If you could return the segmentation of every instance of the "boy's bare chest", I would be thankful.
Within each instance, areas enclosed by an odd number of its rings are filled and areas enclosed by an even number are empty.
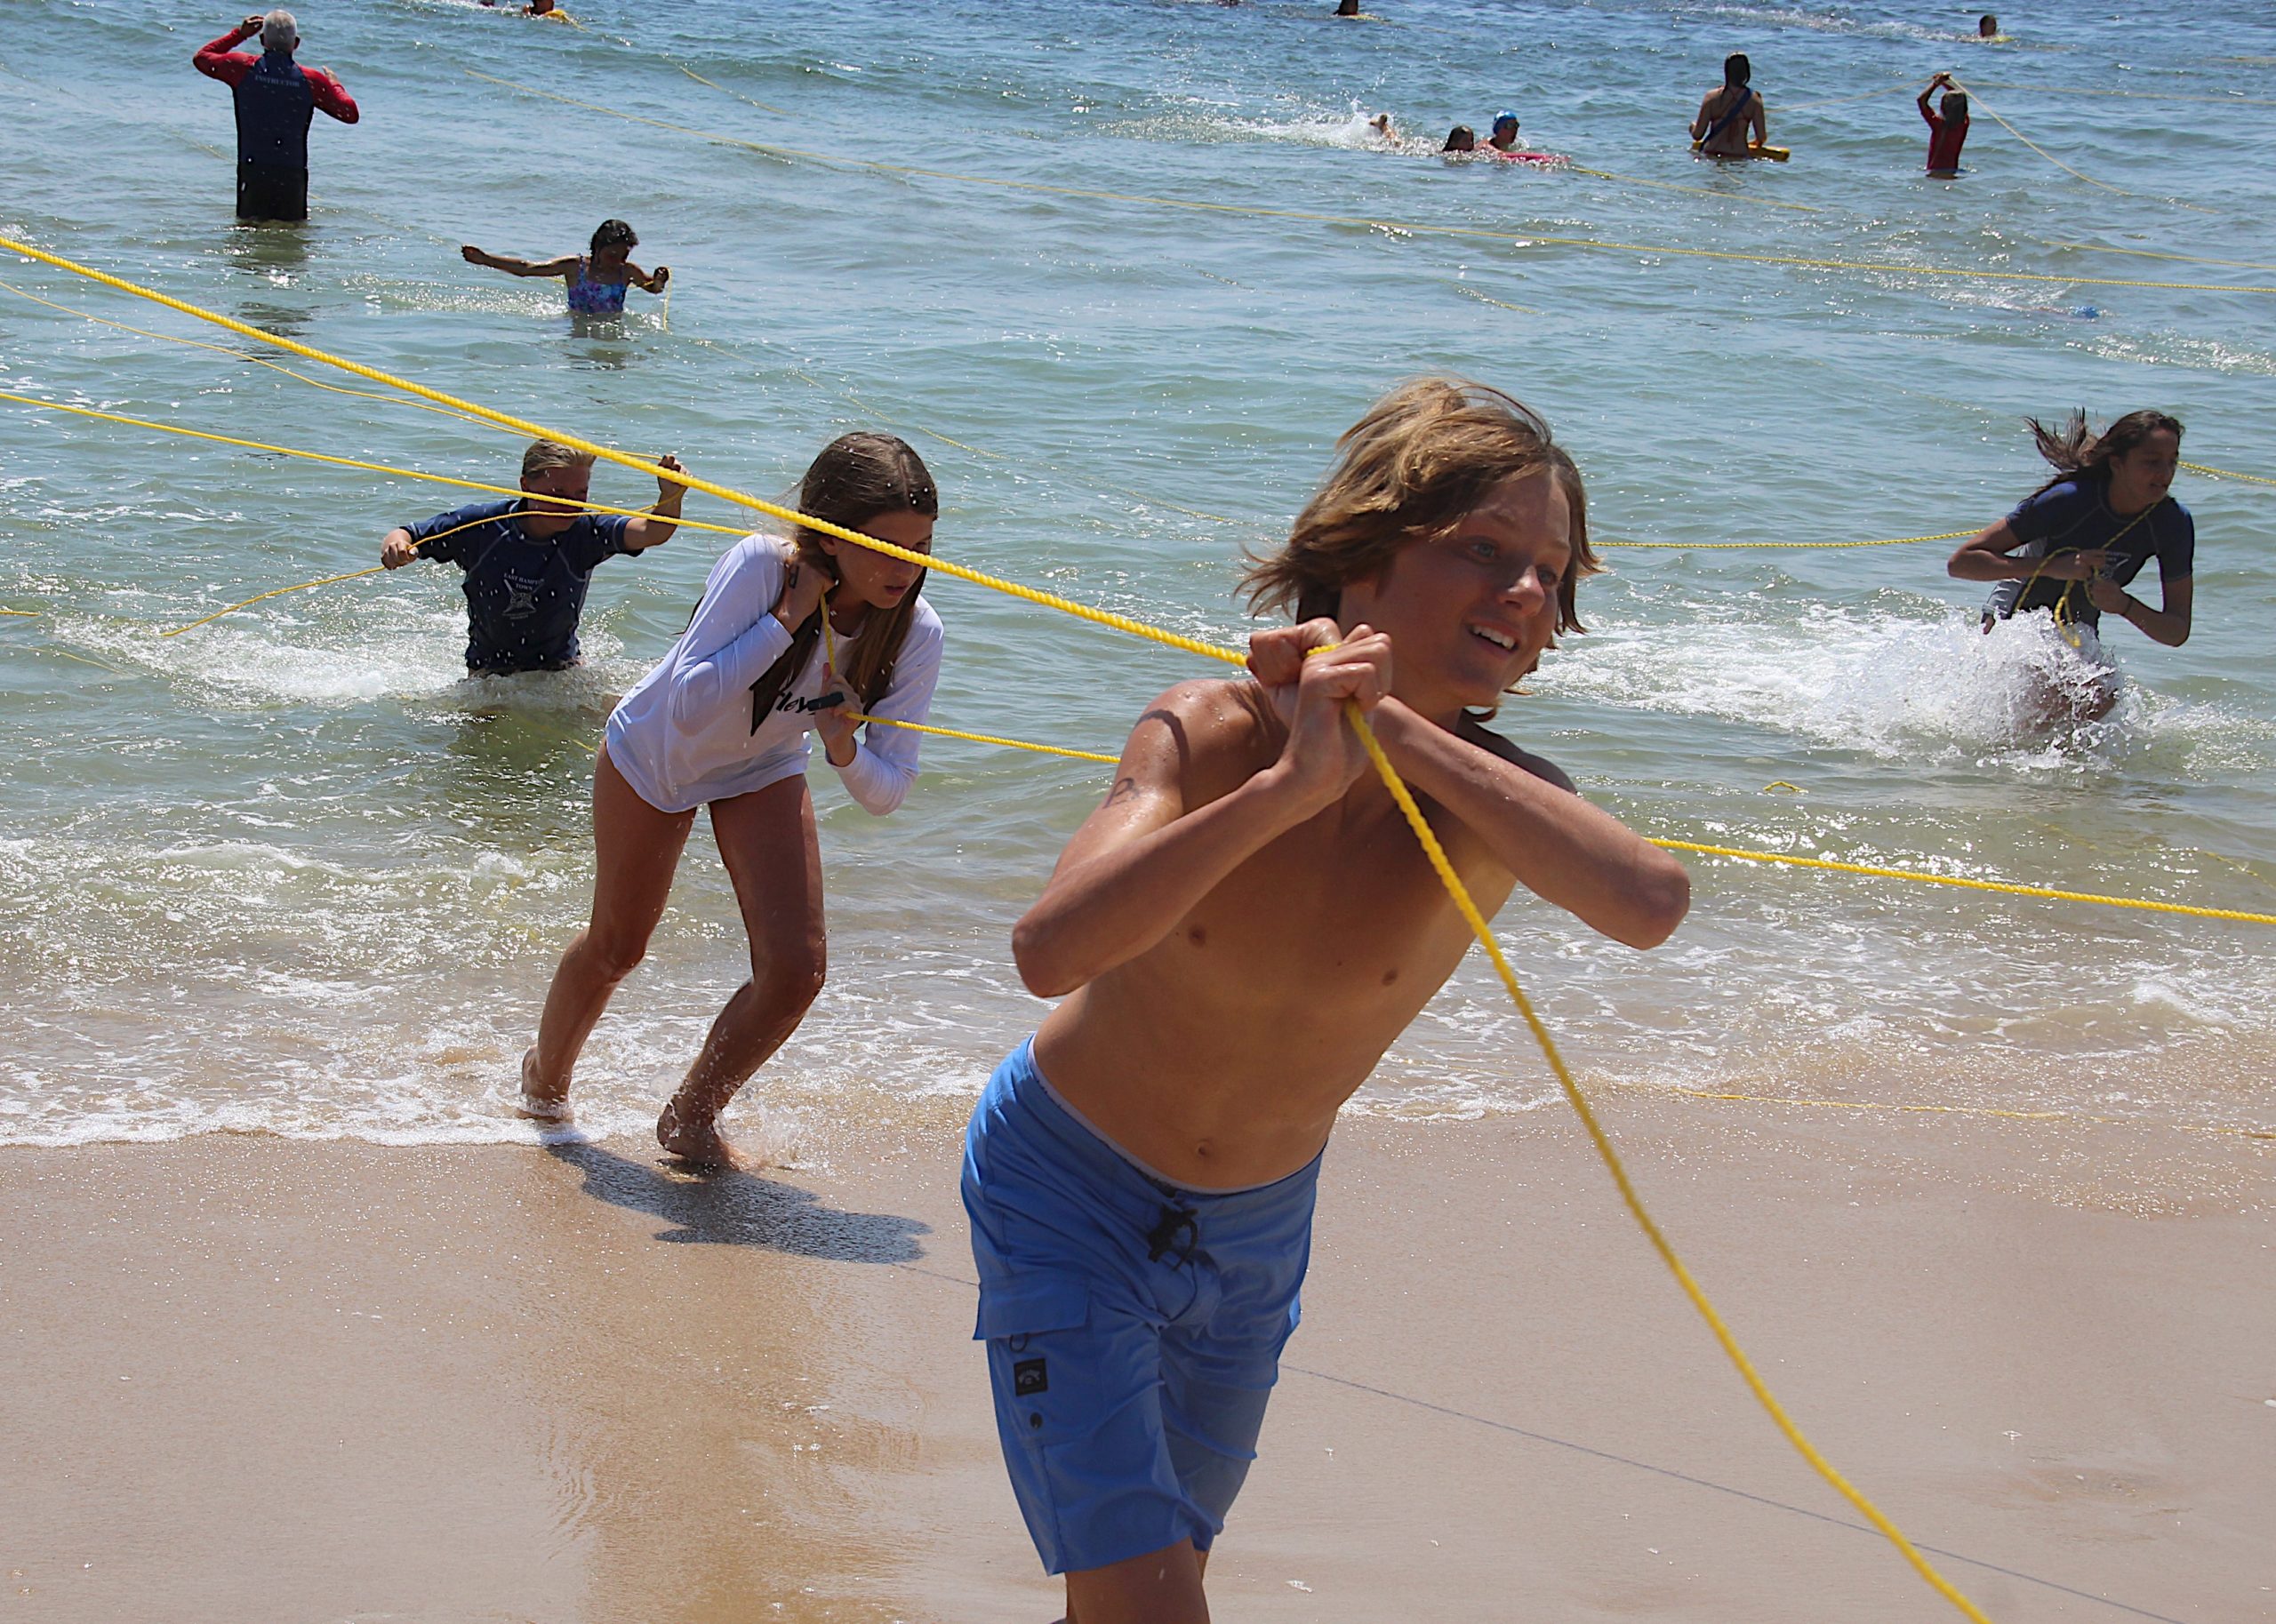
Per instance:
[[[1286,978],[1300,979],[1315,996],[1342,988],[1354,994],[1417,979],[1433,988],[1459,960],[1471,938],[1416,839],[1392,808],[1359,828],[1322,818],[1279,837],[1227,876],[1182,923],[1174,945],[1207,965],[1205,973],[1250,985]],[[1510,882],[1496,873],[1472,872],[1463,875],[1489,915],[1506,897]],[[1480,865],[1463,862],[1464,844],[1457,837],[1448,842],[1459,869]]]

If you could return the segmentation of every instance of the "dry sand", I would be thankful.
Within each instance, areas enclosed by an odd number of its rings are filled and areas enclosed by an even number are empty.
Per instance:
[[[6,1356],[0,1371],[0,1620],[1015,1620],[1057,1616],[996,1462],[956,1186],[954,1112],[856,1134],[805,1128],[794,1171],[701,1182],[664,1170],[644,1145],[401,1148],[251,1138],[0,1153]],[[2264,1204],[2276,1144],[2162,1131],[1845,1116],[1618,1094],[1607,1108],[1650,1200],[1788,1406],[1828,1452],[2000,1623],[2276,1619],[2276,1230]],[[1468,1124],[1346,1123],[1329,1156],[1311,1285],[1251,1484],[1210,1571],[1222,1620],[1927,1620],[1955,1616],[1785,1450],[1627,1221],[1573,1124],[1545,1115]]]

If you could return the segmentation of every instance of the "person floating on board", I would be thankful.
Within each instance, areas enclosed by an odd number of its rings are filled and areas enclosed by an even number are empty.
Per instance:
[[[1951,556],[1947,572],[1955,580],[1997,582],[1983,613],[1984,630],[2018,613],[2048,612],[2066,641],[2088,666],[2108,673],[2098,631],[2101,616],[2115,614],[2159,644],[2179,647],[2191,636],[2195,538],[2192,516],[2168,492],[2179,462],[2183,425],[2167,413],[2144,409],[2122,415],[2099,436],[2090,434],[2084,411],[2076,412],[2059,431],[2026,419],[2041,455],[2057,472],[2005,518],[1963,543]],[[2125,589],[2152,556],[2160,569],[2160,606],[2154,610]],[[2101,680],[2077,709],[2084,720],[2105,715],[2119,697],[2114,680]]]
[[[714,1020],[699,1053],[656,1124],[658,1141],[674,1156],[701,1168],[741,1165],[717,1118],[740,1088],[796,1029],[824,982],[823,892],[813,810],[805,779],[809,729],[821,732],[827,758],[857,803],[878,817],[897,809],[918,774],[919,732],[886,726],[857,737],[856,714],[920,724],[927,715],[942,655],[942,623],[921,594],[925,571],[904,560],[801,527],[789,542],[756,534],[732,546],[716,564],[685,634],[611,714],[594,779],[595,888],[590,919],[563,956],[547,996],[536,1043],[522,1061],[521,1107],[533,1116],[565,1117],[576,1060],[616,988],[639,962],[663,909],[696,809],[705,805],[749,934],[750,974]],[[855,432],[828,445],[805,473],[798,505],[804,513],[918,553],[929,553],[939,502],[933,479],[916,451],[893,435]]]
[[[1968,99],[1966,92],[1958,88],[1948,72],[1939,72],[1919,95],[1916,105],[1932,132],[1925,172],[1940,179],[1958,176],[1959,156],[1969,129]],[[1936,112],[1930,109],[1929,98],[1941,85],[1946,89]]]
[[[588,255],[566,254],[540,262],[493,254],[470,244],[461,245],[461,255],[466,262],[501,270],[518,277],[559,278],[565,281],[569,311],[577,316],[621,316],[629,286],[637,285],[652,293],[661,293],[669,281],[669,268],[660,265],[653,273],[644,272],[628,259],[638,240],[631,226],[621,220],[605,220],[591,236]]]
[[[349,125],[360,121],[358,106],[327,69],[303,68],[293,60],[301,37],[293,13],[280,9],[245,17],[233,30],[199,48],[192,58],[197,70],[232,87],[238,140],[236,215],[244,220],[301,221],[307,219],[308,170],[307,137],[315,109]],[[258,32],[264,52],[258,58],[235,52],[233,47]]]
[[[1707,156],[1719,159],[1744,159],[1754,156],[1749,148],[1767,141],[1767,116],[1762,97],[1751,87],[1751,62],[1746,55],[1735,52],[1726,59],[1723,84],[1704,97],[1690,131],[1695,149]]]
[[[609,557],[638,553],[668,541],[677,527],[685,488],[660,476],[658,500],[645,516],[634,517],[580,512],[589,495],[593,455],[541,439],[525,452],[519,484],[528,498],[475,504],[388,532],[381,543],[381,564],[392,570],[422,558],[461,566],[470,624],[466,661],[473,675],[499,675],[566,668],[581,661],[577,628],[592,571]],[[668,454],[659,460],[661,468],[681,470],[678,460]]]
[[[1452,128],[1442,148],[1442,153],[1459,154],[1475,153],[1478,144],[1474,132],[1470,126],[1459,124]]]
[[[978,1318],[1009,1476],[1046,1569],[1066,1575],[1069,1619],[1201,1624],[1204,1564],[1247,1471],[1306,1268],[1318,1167],[1338,1109],[1462,961],[1473,940],[1344,715],[1356,703],[1488,914],[1520,887],[1616,940],[1647,948],[1670,935],[1689,905],[1684,868],[1576,793],[1562,771],[1480,725],[1576,618],[1575,588],[1593,570],[1580,474],[1538,417],[1503,393],[1459,380],[1426,379],[1395,388],[1341,438],[1336,463],[1279,549],[1253,562],[1246,580],[1254,607],[1292,611],[1298,622],[1251,636],[1251,681],[1190,681],[1162,694],[1137,721],[1103,801],[1074,836],[1012,940],[1022,979],[1038,996],[1063,1000],[994,1072],[969,1124],[962,1184],[980,1281]]]
[[[1513,111],[1504,110],[1496,115],[1491,124],[1487,145],[1495,151],[1506,154],[1516,150],[1519,129],[1519,120]]]

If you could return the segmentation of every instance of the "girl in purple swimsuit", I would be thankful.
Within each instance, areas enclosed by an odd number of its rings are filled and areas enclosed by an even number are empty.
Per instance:
[[[628,222],[613,219],[604,221],[593,234],[589,255],[565,255],[539,262],[493,254],[469,244],[461,247],[461,256],[467,262],[501,270],[517,276],[561,278],[565,281],[568,308],[572,314],[584,316],[621,316],[629,287],[637,284],[651,293],[662,293],[669,279],[669,267],[659,266],[653,274],[644,272],[628,259],[638,238]]]

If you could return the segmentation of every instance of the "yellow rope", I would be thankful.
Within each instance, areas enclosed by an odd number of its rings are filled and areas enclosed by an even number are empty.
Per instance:
[[[1591,545],[1599,548],[1633,548],[1695,550],[1777,548],[1872,548],[1952,540],[1975,534],[1974,530],[1908,537],[1846,541],[1748,541],[1728,542],[1639,541],[1594,541]]]
[[[898,546],[679,470],[668,469],[605,445],[487,408],[283,337],[14,240],[0,236],[0,250],[16,252],[259,340],[536,438],[549,439],[595,456],[773,516],[781,522],[831,536],[912,564],[1173,648],[1238,665],[1246,663],[1238,652]],[[47,407],[55,404],[0,392],[0,397]],[[343,459],[325,459],[350,466],[376,467]],[[63,408],[98,417],[110,415],[77,408]],[[236,444],[224,436],[202,435],[196,436]]]
[[[158,633],[163,637],[172,637],[198,628],[258,602],[278,596],[381,573],[389,567],[383,564],[344,574],[341,574],[265,591],[188,624]],[[445,537],[495,522],[498,515],[462,523],[413,542],[414,551]]]
[[[41,612],[18,610],[12,608],[0,608],[0,616],[5,616],[28,618],[38,618]]]
[[[1547,313],[1535,308],[1523,306],[1492,298],[1464,283],[1457,282],[1451,284],[1459,292],[1479,301],[1519,313],[1543,315]]]
[[[2265,485],[2276,485],[2276,479],[2231,471],[2197,463],[2184,461],[2178,466],[2199,474]]]
[[[2056,167],[2089,185],[2119,196],[2163,202],[2194,212],[2215,214],[2217,211],[2173,197],[2137,193],[2104,182],[2073,167],[2032,142],[1979,96],[1955,80],[1951,80],[1953,85],[1969,95],[1971,111],[1981,109],[2028,148]]]
[[[1790,1107],[1895,1113],[1949,1115],[2011,1120],[2083,1122],[2102,1125],[2161,1128],[2168,1131],[2233,1136],[2260,1140],[2276,1140],[2276,1130],[2252,1129],[2223,1124],[2159,1121],[2056,1110],[2028,1110],[1943,1104],[1776,1097],[1657,1084],[1628,1082],[1611,1085],[1636,1090],[1674,1094],[1709,1101],[1760,1103]]]
[[[1786,1415],[1640,1202],[1622,1164],[1500,952],[1487,926],[1356,705],[1350,713],[1367,751],[1458,908],[1489,953],[1620,1189],[1623,1201],[1758,1400],[1792,1446],[1896,1547],[1927,1581],[1976,1624],[1990,1624],[1967,1599],[1943,1580],[1894,1524],[1839,1475]],[[1153,642],[1238,665],[1246,663],[1241,653],[973,571],[798,513],[677,470],[664,470],[620,452],[467,402],[309,347],[6,238],[0,238],[1,246],[303,356],[541,438],[551,439],[866,548]]]
[[[220,435],[0,390],[0,400],[178,436],[389,476],[520,498],[530,494],[518,489]],[[630,509],[591,502],[573,502],[548,498],[558,505],[589,512],[635,517],[645,516],[647,509]],[[673,521],[677,526],[740,536],[748,533],[747,528],[682,518]]]
[[[0,288],[28,300],[88,322],[163,341],[228,356],[269,369],[323,390],[349,396],[408,406],[469,422],[480,422],[464,413],[395,395],[386,395],[334,385],[243,350],[138,327],[100,316],[36,295],[1,280]]]
[[[1377,772],[1420,843],[1440,881],[1480,944],[1547,1059],[1566,1099],[1578,1115],[1599,1156],[1615,1181],[1623,1204],[1702,1318],[1755,1398],[1796,1452],[1900,1551],[1918,1573],[1974,1624],[1990,1624],[1984,1615],[1931,1564],[1912,1543],[1868,1498],[1852,1485],[1811,1443],[1772,1394],[1736,1339],[1644,1205],[1621,1159],[1505,958],[1487,922],[1460,879],[1416,803],[1389,760],[1358,704],[1349,702],[1346,712]]]
[[[761,110],[781,116],[790,116],[783,109],[761,102],[720,84],[678,62],[676,59],[666,56],[666,60],[691,79],[723,92]]]
[[[1665,839],[1655,839],[1650,843],[1666,849],[1744,860],[1904,880],[1959,888],[2214,919],[2276,925],[2276,915],[2208,908],[2130,898],[2074,892],[2018,884],[1940,875]]]
[[[886,725],[927,734],[1109,764],[1118,764],[1118,756],[962,731],[930,724],[870,716],[853,711],[847,718],[857,724]]]
[[[2147,900],[2086,893],[2019,884],[1930,874],[1922,871],[1870,866],[1667,839],[1654,839],[1649,843],[1664,849],[1771,864],[1812,868],[2058,900],[2256,924],[2276,924],[2276,915],[2211,908]],[[960,740],[1113,764],[1117,756],[1018,740],[859,716],[854,721],[883,723]],[[1804,794],[1799,787],[1782,779],[1763,786],[1764,792],[1778,788]]]
[[[196,620],[158,633],[161,637],[172,637],[208,624],[216,620],[256,603],[277,596],[380,573],[387,567],[381,565],[266,591]]]
[[[1510,232],[1504,229],[1394,221],[1362,217],[1117,192],[972,175],[842,156],[738,138],[635,115],[468,69],[472,77],[606,116],[780,157],[975,185],[1094,200],[1116,201],[1186,211],[1511,243],[1519,247],[1538,244],[1626,253],[1645,253],[1815,268],[1920,276],[2260,294],[2276,293],[2276,286],[2196,284],[1815,259]]]

